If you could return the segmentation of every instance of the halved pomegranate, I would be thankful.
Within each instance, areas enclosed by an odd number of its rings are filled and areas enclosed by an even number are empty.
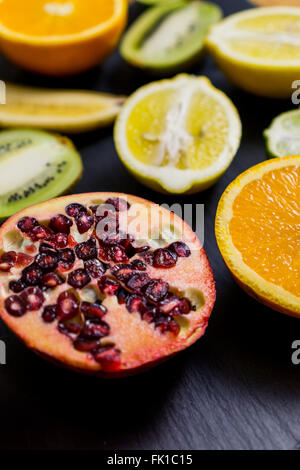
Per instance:
[[[32,349],[44,357],[75,370],[107,377],[127,375],[139,372],[156,364],[189,346],[204,334],[215,299],[215,286],[212,271],[204,250],[192,229],[173,213],[151,202],[132,196],[108,193],[92,193],[59,198],[28,208],[6,221],[0,229],[0,314],[5,323]],[[64,244],[57,243],[57,236],[64,239]]]

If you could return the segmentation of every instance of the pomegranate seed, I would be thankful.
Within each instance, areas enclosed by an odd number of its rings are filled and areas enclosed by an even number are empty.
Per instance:
[[[57,310],[58,314],[61,319],[69,318],[73,318],[78,312],[79,308],[79,303],[77,297],[71,292],[66,291],[62,293],[58,296],[57,303]]]
[[[58,329],[60,333],[64,334],[69,337],[73,340],[77,338],[80,333],[82,329],[82,327],[80,324],[76,323],[75,323],[60,321],[58,324]]]
[[[20,219],[17,225],[17,226],[21,232],[26,233],[27,233],[31,232],[33,228],[39,225],[38,221],[34,218],[29,217],[25,217],[21,219]]]
[[[130,263],[131,267],[139,271],[146,271],[147,267],[145,263],[138,259],[136,259]]]
[[[173,333],[174,335],[178,335],[180,331],[180,327],[172,317],[168,315],[162,315],[156,320],[155,324],[156,328],[160,330],[161,333],[165,333],[169,331]]]
[[[98,341],[93,339],[91,340],[87,339],[84,337],[80,337],[74,341],[73,345],[76,350],[83,352],[90,352],[96,349],[99,345]]]
[[[85,261],[92,259],[97,257],[97,247],[95,239],[91,238],[88,241],[78,244],[75,249],[75,254],[76,252],[77,257]]]
[[[85,269],[77,269],[69,274],[68,276],[68,280],[67,281],[72,287],[80,289],[84,287],[89,283],[91,282],[91,278],[88,273]]]
[[[110,331],[109,325],[103,321],[97,321],[97,323],[92,322],[91,320],[87,320],[81,334],[82,337],[90,340],[97,339],[104,337],[108,335],[109,335]]]
[[[146,263],[150,265],[151,266],[153,266],[154,258],[154,256],[152,252],[144,252],[140,253],[140,255]]]
[[[65,208],[65,212],[71,217],[77,217],[80,212],[82,212],[86,211],[86,209],[83,205],[76,203],[74,203],[69,205]]]
[[[125,251],[124,247],[120,245],[112,245],[108,250],[108,258],[112,261],[118,263],[120,263],[128,261],[128,258]]]
[[[145,290],[145,295],[148,300],[157,303],[163,300],[166,296],[168,292],[169,287],[168,283],[161,280],[154,280],[148,284]]]
[[[70,232],[70,228],[73,224],[73,223],[69,218],[62,214],[59,214],[51,218],[50,223],[50,227],[54,232],[58,232],[63,233],[68,235]]]
[[[97,362],[101,364],[101,367],[104,372],[116,372],[120,370],[121,366],[120,355],[120,351],[115,348],[111,348],[106,350],[100,349],[93,354],[94,358]]]
[[[26,308],[22,300],[19,296],[15,295],[8,297],[5,301],[5,307],[8,313],[13,316],[15,317],[19,317],[23,316],[26,312]]]
[[[181,298],[180,300],[179,298],[179,303],[178,308],[180,313],[183,314],[189,314],[192,309],[192,307],[190,301],[186,298]]]
[[[170,250],[174,252],[175,252],[178,257],[189,257],[191,254],[191,252],[188,246],[183,242],[174,242],[167,248]]]
[[[49,305],[45,307],[42,314],[42,318],[45,323],[52,323],[57,317],[57,310],[55,305]]]
[[[15,251],[11,251],[9,252],[3,253],[0,259],[0,271],[4,271],[6,272],[10,271],[11,267],[13,267],[17,259],[17,255]]]
[[[25,306],[26,310],[31,311],[39,310],[43,304],[45,300],[43,293],[39,287],[29,287],[20,296]]]
[[[91,277],[96,279],[102,277],[102,276],[105,272],[107,268],[104,263],[97,259],[93,259],[84,262],[84,266],[88,273]]]
[[[36,264],[43,270],[55,270],[58,264],[58,253],[52,250],[47,250],[49,251],[44,251],[38,255],[37,256],[35,260]]]
[[[110,295],[109,296],[115,295],[118,290],[120,286],[118,282],[114,281],[114,280],[107,277],[108,276],[103,276],[98,282],[98,286],[101,292],[102,292],[106,295]]]
[[[41,268],[37,265],[33,263],[22,271],[22,275],[21,279],[23,283],[27,286],[34,286],[39,284],[40,282],[41,277],[43,273]]]
[[[177,254],[166,249],[158,249],[154,251],[154,256],[153,263],[154,267],[159,268],[171,268],[175,266],[177,261]]]
[[[77,226],[77,228],[80,234],[86,233],[94,224],[94,220],[92,216],[85,210],[86,211],[79,212],[79,214],[75,217],[75,221]]]
[[[129,210],[130,206],[130,205],[126,200],[119,198],[109,198],[108,200],[107,198],[106,204],[109,205],[113,206],[116,210],[118,212],[126,211]]]
[[[150,323],[154,322],[157,316],[158,312],[156,308],[151,308],[153,309],[148,309],[143,312],[142,315],[142,319],[148,323],[150,324]]]
[[[49,228],[44,226],[39,225],[35,227],[34,227],[30,233],[29,234],[30,237],[34,242],[48,239],[52,234],[52,232]]]
[[[146,300],[141,296],[137,294],[133,294],[129,296],[126,302],[126,306],[129,312],[131,313],[136,312],[140,312],[140,313],[144,311],[146,306]]]
[[[64,283],[64,279],[63,279],[57,274],[53,272],[49,272],[51,273],[47,273],[42,276],[41,283],[42,286],[48,288],[54,288]]]
[[[131,290],[135,292],[136,292],[140,291],[143,287],[149,283],[150,279],[147,273],[138,273],[131,275],[131,276],[126,283],[126,286]]]
[[[72,249],[68,248],[64,249],[63,249],[58,252],[59,260],[59,264],[63,269],[68,270],[72,267],[75,261],[75,255]]]
[[[56,249],[62,249],[67,247],[68,245],[69,239],[67,234],[63,233],[56,233],[55,235],[51,236],[49,241],[51,242]]]
[[[166,296],[166,297],[160,304],[160,309],[163,313],[167,314],[177,308],[180,302],[180,301],[177,297],[170,293]]]
[[[18,253],[15,265],[19,268],[27,266],[33,262],[33,257],[29,255],[22,253]]]
[[[112,268],[112,274],[120,281],[125,281],[133,274],[133,270],[131,266],[129,265],[124,264],[120,265],[117,265]]]
[[[21,280],[15,281],[17,280],[11,280],[9,284],[9,289],[13,292],[15,293],[19,293],[24,290],[26,286],[25,285]]]
[[[88,302],[82,302],[81,305],[81,312],[84,313],[85,317],[89,319],[93,319],[93,321],[95,321],[102,318],[107,312],[107,310],[105,306],[104,306],[99,302],[92,303]]]
[[[118,301],[119,304],[124,304],[126,303],[129,296],[130,295],[125,289],[121,288],[120,288],[117,293]]]

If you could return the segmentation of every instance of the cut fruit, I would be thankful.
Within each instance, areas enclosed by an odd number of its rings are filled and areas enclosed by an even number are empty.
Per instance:
[[[300,0],[250,0],[250,2],[256,5],[267,7],[268,6],[300,6]]]
[[[186,71],[187,67],[197,60],[203,51],[204,39],[211,25],[220,20],[222,14],[220,8],[213,4],[196,0],[191,2],[173,2],[150,9],[140,16],[126,34],[121,45],[121,53],[124,58],[133,65],[141,68],[150,70],[159,74],[168,74],[180,71]]]
[[[20,66],[35,72],[49,75],[64,76],[82,72],[102,62],[115,49],[126,24],[128,5],[128,0],[61,0],[57,1],[47,0],[27,0],[24,4],[23,0],[0,0],[0,33],[1,49],[6,56]]]
[[[19,86],[6,83],[6,105],[0,107],[0,125],[4,127],[30,127],[53,130],[71,133],[83,132],[91,130],[111,124],[115,119],[118,114],[125,99],[125,97],[89,91],[53,90],[42,89]]]
[[[179,0],[137,0],[137,2],[142,4],[151,6],[158,5],[164,5],[168,3],[175,3],[177,1],[181,1]]]
[[[124,164],[135,177],[144,184],[158,191],[168,193],[194,193],[205,189],[214,184],[227,169],[239,147],[241,132],[241,125],[237,110],[226,95],[212,86],[211,82],[205,77],[197,77],[189,75],[179,75],[173,79],[155,82],[141,88],[130,97],[123,107],[115,126],[115,140],[118,153]]]
[[[300,155],[300,109],[287,112],[281,114],[273,120],[269,128],[264,131],[264,135],[266,142],[267,155],[270,157],[281,157],[289,155]]]
[[[80,178],[82,173],[82,159],[70,140],[66,138],[40,131],[25,129],[0,131],[0,218],[6,218],[30,205],[43,201],[68,192]]]
[[[292,83],[300,77],[300,9],[295,7],[271,7],[269,8],[255,8],[237,13],[228,17],[212,28],[207,39],[207,44],[210,52],[224,73],[233,83],[247,91],[262,96],[278,98],[290,98],[292,91]]]
[[[216,218],[216,231],[217,241],[222,255],[229,269],[237,281],[246,292],[271,308],[293,316],[300,317],[300,164],[300,156],[296,156],[270,160],[252,167],[241,175],[227,188],[220,201]]]
[[[59,198],[28,208],[10,218],[0,229],[0,315],[3,320],[27,346],[47,359],[78,371],[106,377],[130,375],[151,367],[191,345],[204,334],[215,300],[215,286],[212,271],[204,250],[192,229],[173,213],[155,204],[136,197],[117,193],[90,193]],[[55,236],[61,228],[70,229],[67,248],[57,248]],[[113,217],[117,220],[118,231],[109,231],[103,236],[102,225],[107,226]],[[165,256],[160,255],[161,264],[158,268],[146,261],[156,257],[158,251],[165,251]],[[166,261],[169,253],[175,261],[172,266]],[[122,252],[127,258],[120,261],[116,254]],[[82,229],[79,234],[77,226],[80,219]],[[160,250],[152,248],[159,240]],[[92,218],[92,225],[86,221]]]

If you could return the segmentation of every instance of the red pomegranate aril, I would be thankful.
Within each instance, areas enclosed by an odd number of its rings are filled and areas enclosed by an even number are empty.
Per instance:
[[[43,270],[55,270],[58,265],[58,253],[52,250],[47,250],[49,251],[45,251],[42,253],[38,254],[35,260],[35,263]]]
[[[100,363],[101,367],[104,372],[115,372],[119,371],[121,367],[120,352],[117,348],[113,348],[112,349],[102,350],[101,349],[93,353],[93,356],[95,360],[99,363]]]
[[[138,255],[142,257],[145,262],[151,266],[153,266],[154,259],[154,255],[153,252],[151,252],[145,251],[147,252],[142,252]]]
[[[55,288],[65,282],[59,275],[53,272],[49,272],[51,273],[47,273],[42,276],[41,283],[42,286],[48,288]]]
[[[134,259],[130,264],[130,266],[134,269],[138,270],[139,271],[146,271],[147,267],[145,263],[138,259]]]
[[[172,252],[167,249],[166,249],[161,248],[154,251],[153,266],[157,268],[171,268],[175,266],[177,261],[177,257],[176,253]]]
[[[27,311],[36,311],[40,309],[43,304],[45,300],[43,293],[39,287],[28,287],[20,296],[24,304]]]
[[[21,232],[26,233],[27,233],[31,232],[33,228],[39,225],[38,220],[32,217],[25,217],[21,219],[20,219],[17,225],[17,226]]]
[[[49,305],[45,307],[42,314],[42,318],[45,323],[50,323],[54,322],[57,317],[57,309],[55,305]]]
[[[12,292],[17,293],[18,293],[22,292],[25,288],[26,287],[24,283],[20,280],[13,280],[9,282],[9,288]]]
[[[145,290],[145,295],[148,300],[157,303],[163,300],[166,296],[168,292],[169,286],[169,284],[161,280],[154,280],[148,284]]]
[[[78,313],[79,309],[79,303],[77,297],[71,292],[65,291],[59,295],[57,302],[57,310],[58,314],[61,319],[73,318]]]
[[[181,314],[188,314],[193,309],[190,302],[187,298],[180,298],[178,308]]]
[[[121,288],[120,288],[117,293],[118,303],[120,304],[124,304],[126,303],[129,296],[130,295],[125,289]]]
[[[78,244],[75,249],[75,252],[78,258],[83,260],[86,261],[97,257],[97,247],[95,239],[91,238],[88,241]]]
[[[91,303],[85,301],[81,303],[81,312],[84,314],[86,318],[91,319],[94,321],[101,319],[107,312],[107,310],[105,306],[104,306],[99,302]]]
[[[8,297],[5,301],[5,307],[8,313],[13,316],[15,317],[19,317],[23,316],[26,312],[26,307],[20,297],[16,295],[15,295]]]
[[[124,264],[120,265],[117,265],[113,267],[111,271],[112,273],[116,278],[117,279],[122,282],[126,281],[133,273],[133,269],[132,266]]]
[[[75,218],[74,217],[78,216],[79,213],[82,212],[86,211],[86,209],[83,205],[76,203],[75,203],[68,205],[65,209],[65,210],[68,216]]]
[[[86,210],[81,212],[75,217],[75,222],[78,230],[80,234],[86,233],[94,224],[94,219]]]
[[[171,312],[176,308],[179,306],[180,300],[179,298],[174,295],[170,293],[166,296],[166,297],[159,305],[160,310],[164,313],[167,314]]]
[[[76,270],[71,272],[68,276],[67,282],[73,287],[77,289],[81,289],[91,282],[91,278],[88,273],[85,269],[78,269]]]
[[[153,309],[146,309],[142,314],[142,319],[148,323],[150,324],[150,323],[154,322],[157,316],[158,312],[156,308],[151,308]]]
[[[74,340],[78,337],[82,330],[82,326],[79,324],[66,321],[60,321],[58,324],[58,331],[63,334],[69,337],[73,340]]]
[[[61,233],[56,233],[55,235],[51,236],[49,241],[51,242],[56,249],[62,249],[67,247],[69,243],[69,238],[67,234]]]
[[[122,263],[128,261],[128,258],[125,251],[124,247],[120,245],[112,245],[108,250],[108,259],[116,263]]]
[[[98,286],[101,292],[105,294],[106,295],[112,296],[115,295],[118,290],[120,286],[119,283],[110,278],[106,276],[103,276],[98,282]]]
[[[106,204],[109,205],[113,206],[116,210],[118,212],[126,211],[129,210],[130,206],[130,205],[126,200],[119,198],[109,198],[108,200],[107,198]]]
[[[151,279],[149,277],[147,273],[137,273],[132,275],[131,275],[129,279],[127,280],[126,285],[131,291],[135,292],[139,292],[144,286],[148,284]]]
[[[9,251],[11,252],[7,252],[3,253],[0,259],[0,271],[2,271],[6,272],[10,271],[11,267],[13,267],[16,262],[17,259],[17,255],[15,251]]]
[[[126,305],[127,309],[130,313],[137,312],[142,313],[146,308],[146,299],[145,299],[141,296],[137,294],[133,294],[129,296],[126,302]]]
[[[58,252],[59,262],[59,264],[63,269],[68,270],[72,267],[75,261],[75,255],[73,250],[69,248],[65,248],[67,249],[63,249]]]
[[[99,346],[99,342],[97,340],[93,339],[90,340],[84,337],[79,337],[74,341],[73,346],[76,350],[83,352],[90,352],[94,350]]]
[[[30,233],[29,234],[30,238],[35,242],[37,241],[46,240],[51,236],[53,232],[47,227],[41,225],[37,225],[39,226],[34,227]]]
[[[174,242],[167,248],[170,250],[174,252],[175,252],[178,257],[189,257],[191,254],[191,252],[188,246],[183,242]]]
[[[169,315],[162,315],[156,320],[155,324],[156,328],[162,333],[171,332],[175,335],[178,335],[180,331],[180,327],[179,326],[173,318]]]
[[[84,262],[84,267],[92,278],[96,279],[100,278],[104,274],[107,269],[106,265],[99,260],[97,259],[93,259]]]
[[[87,320],[81,334],[82,337],[88,339],[98,339],[107,336],[110,332],[110,328],[108,324],[103,321],[97,321],[95,324],[92,320]]]
[[[21,279],[23,283],[27,286],[35,286],[39,284],[43,273],[42,269],[36,264],[34,263],[22,270],[22,275]]]
[[[70,232],[70,229],[73,224],[73,223],[69,218],[62,214],[59,214],[51,218],[49,226],[54,232],[67,234],[67,236]]]
[[[17,257],[16,259],[15,266],[19,268],[25,267],[29,265],[33,262],[33,257],[24,253],[17,253]]]

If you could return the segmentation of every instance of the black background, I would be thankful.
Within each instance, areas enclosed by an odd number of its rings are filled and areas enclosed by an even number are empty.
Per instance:
[[[209,76],[215,85],[227,93],[238,108],[243,122],[243,137],[241,147],[232,165],[220,182],[206,192],[188,197],[167,197],[148,190],[133,179],[122,166],[114,148],[111,128],[73,137],[83,157],[85,169],[83,178],[76,188],[76,192],[107,191],[127,192],[161,203],[205,203],[205,246],[214,271],[217,288],[217,302],[205,337],[188,350],[162,365],[142,375],[117,381],[105,381],[92,377],[83,376],[50,365],[25,348],[4,325],[0,324],[0,337],[7,344],[7,366],[0,366],[0,448],[7,449],[296,449],[300,440],[299,410],[300,404],[300,368],[291,364],[291,343],[300,337],[298,321],[275,312],[259,304],[248,296],[235,284],[225,266],[217,248],[214,232],[214,220],[218,201],[226,186],[245,169],[265,159],[262,132],[277,114],[294,106],[290,102],[263,99],[248,95],[229,84],[208,58],[192,72]],[[59,80],[43,78],[23,72],[2,58],[0,62],[1,79],[27,84],[52,87],[86,88],[123,94],[129,94],[152,78],[128,67],[116,52],[103,66],[75,78]],[[218,0],[226,15],[250,6],[245,0]],[[131,19],[143,9],[136,5],[131,8]]]

